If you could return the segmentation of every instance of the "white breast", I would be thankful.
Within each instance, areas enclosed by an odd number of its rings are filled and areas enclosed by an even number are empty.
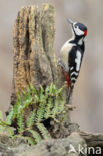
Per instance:
[[[60,54],[60,59],[63,65],[64,65],[67,72],[69,71],[68,61],[69,57],[68,58],[69,55],[68,54],[70,51],[73,45],[74,44],[69,43],[69,39],[63,46],[61,49]]]
[[[80,70],[81,58],[81,54],[78,50],[77,52],[75,61],[76,65],[76,71],[79,71]]]

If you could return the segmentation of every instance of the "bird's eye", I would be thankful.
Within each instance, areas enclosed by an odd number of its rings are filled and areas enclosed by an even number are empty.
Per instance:
[[[73,27],[77,28],[77,25],[76,25]]]

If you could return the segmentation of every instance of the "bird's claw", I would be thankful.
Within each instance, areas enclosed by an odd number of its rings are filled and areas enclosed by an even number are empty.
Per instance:
[[[59,58],[58,60],[57,63],[58,61],[58,66],[60,66],[66,73],[67,71],[64,65]]]
[[[63,64],[62,64],[60,59],[58,59],[57,63],[58,61],[58,66],[62,67],[63,68],[64,68]]]

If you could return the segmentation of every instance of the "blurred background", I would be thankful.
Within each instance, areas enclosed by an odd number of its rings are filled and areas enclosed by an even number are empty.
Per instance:
[[[12,86],[13,68],[13,51],[12,36],[13,24],[15,19],[18,12],[22,6],[31,5],[37,5],[41,6],[42,4],[46,2],[54,4],[56,11],[56,24],[55,47],[55,51],[58,57],[59,53],[61,47],[67,39],[68,40],[72,35],[70,27],[66,20],[67,16],[68,17],[75,21],[79,21],[87,25],[88,29],[88,34],[85,40],[86,42],[86,48],[85,55],[82,66],[79,78],[75,86],[73,95],[72,104],[77,108],[71,113],[73,122],[79,122],[81,129],[90,132],[103,132],[103,0],[84,0],[86,1],[80,0],[21,0],[0,0],[0,108],[4,113],[8,109],[10,102],[10,98]]]

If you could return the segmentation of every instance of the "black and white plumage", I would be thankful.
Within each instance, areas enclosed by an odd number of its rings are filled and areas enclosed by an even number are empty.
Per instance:
[[[66,103],[68,104],[74,87],[74,85],[78,77],[80,70],[83,57],[84,53],[85,47],[84,39],[87,34],[87,27],[81,23],[77,22],[73,22],[69,19],[68,18],[68,22],[71,24],[73,33],[73,37],[64,44],[61,49],[60,54],[59,62],[58,62],[61,67],[63,68],[64,74],[65,74],[69,89],[68,95]]]

